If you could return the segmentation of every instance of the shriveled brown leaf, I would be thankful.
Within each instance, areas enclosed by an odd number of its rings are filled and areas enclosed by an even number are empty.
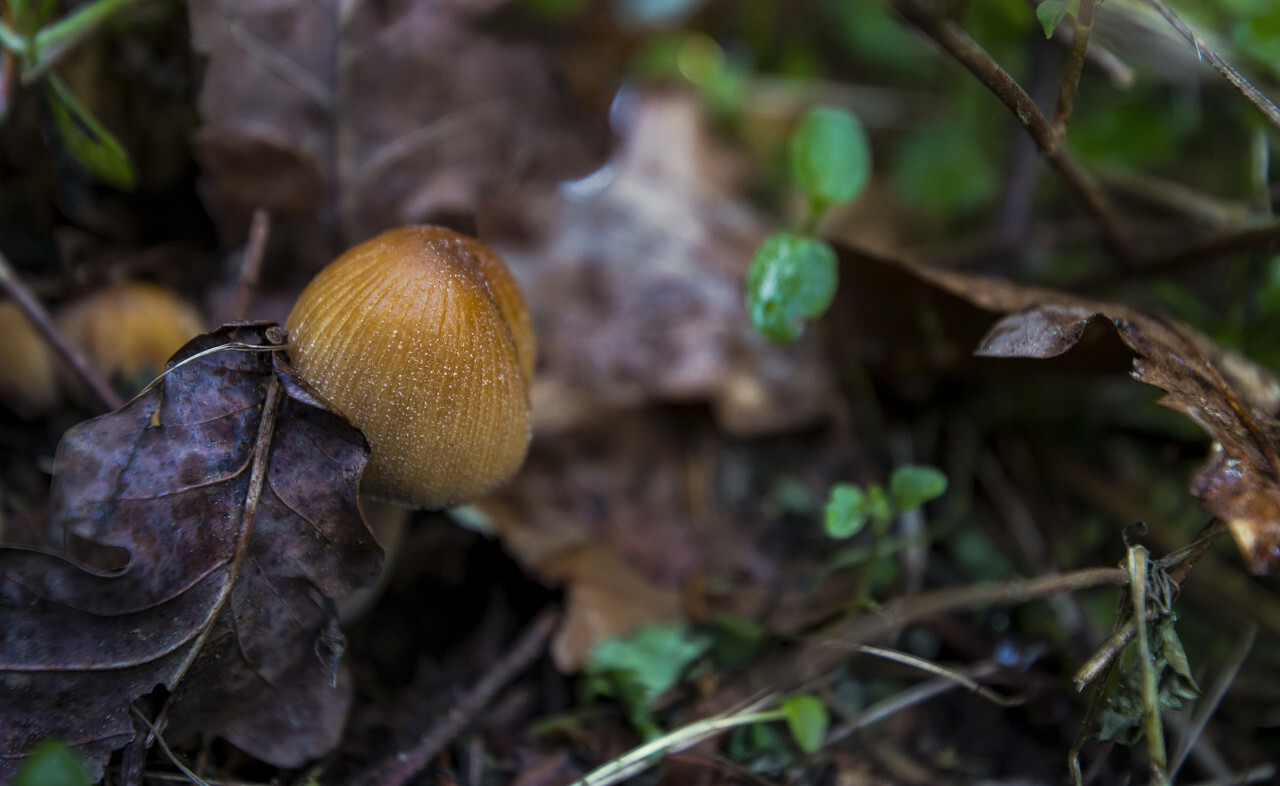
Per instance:
[[[471,210],[493,192],[524,182],[559,179],[588,171],[602,151],[604,136],[599,128],[587,128],[546,61],[532,49],[501,42],[477,31],[472,18],[494,4],[401,0],[387,2],[196,0],[189,5],[194,47],[209,58],[198,107],[204,122],[192,141],[204,173],[204,194],[225,239],[238,244],[254,208],[265,208],[277,218],[276,234],[285,237],[305,230],[317,236],[339,229],[349,243],[395,225],[418,222],[441,210]]]
[[[1215,440],[1208,462],[1193,478],[1190,490],[1200,499],[1201,507],[1227,524],[1247,564],[1254,573],[1271,572],[1280,561],[1280,431],[1275,415],[1280,408],[1280,380],[1242,356],[1222,348],[1184,324],[1133,307],[1045,289],[1022,287],[1002,279],[933,269],[904,259],[878,258],[847,248],[843,252],[858,265],[889,265],[903,269],[939,288],[985,310],[1003,314],[979,341],[976,355],[988,357],[1052,358],[1077,345],[1092,321],[1109,322],[1125,345],[1135,354],[1132,377],[1166,392],[1160,403],[1191,418]]]
[[[281,352],[220,351],[173,370],[159,385],[116,412],[83,423],[67,433],[57,452],[50,527],[64,539],[45,548],[0,548],[0,730],[0,780],[7,779],[34,744],[47,736],[66,740],[84,753],[96,778],[112,752],[134,736],[130,707],[160,685],[172,691],[166,736],[177,738],[197,732],[223,736],[256,757],[281,766],[296,766],[331,749],[339,739],[351,692],[331,600],[375,580],[383,554],[360,517],[355,490],[369,451],[362,435],[290,372]],[[196,338],[174,357],[178,360],[229,341],[266,344],[263,325],[233,326]]]
[[[623,149],[607,169],[592,177],[602,184],[589,194],[540,200],[538,222],[547,232],[534,247],[494,244],[525,287],[539,340],[540,369],[532,393],[536,426],[544,433],[602,421],[616,412],[660,402],[711,402],[720,425],[731,434],[744,436],[784,432],[816,423],[828,412],[834,385],[815,335],[781,348],[754,333],[746,317],[740,285],[747,265],[769,228],[740,201],[735,167],[711,132],[702,107],[694,95],[650,91],[628,97]]]

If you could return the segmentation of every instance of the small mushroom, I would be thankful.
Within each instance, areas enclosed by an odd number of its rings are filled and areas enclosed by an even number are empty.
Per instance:
[[[162,371],[169,358],[188,341],[205,330],[204,323],[195,308],[170,290],[150,283],[129,281],[107,286],[66,304],[55,314],[55,324],[67,342],[82,352],[90,364],[122,393],[132,395]],[[64,374],[69,390],[81,397],[87,397],[79,382]]]
[[[30,419],[51,412],[59,403],[56,359],[53,352],[35,327],[13,300],[0,301],[0,336],[4,337],[0,344],[0,400],[21,417]]]
[[[439,226],[412,226],[391,230],[351,249],[319,273],[300,296],[287,321],[292,361],[296,371],[364,432],[372,452],[362,480],[362,494],[416,508],[444,508],[476,498],[506,480],[522,463],[530,437],[528,394],[535,352],[531,323],[516,282],[501,260],[478,241]]]

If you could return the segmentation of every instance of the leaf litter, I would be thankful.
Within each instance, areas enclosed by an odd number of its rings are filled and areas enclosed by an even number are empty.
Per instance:
[[[1224,349],[1187,325],[1134,307],[1050,290],[1020,286],[1002,279],[930,268],[902,258],[890,262],[931,284],[986,311],[1003,314],[986,332],[975,349],[976,356],[998,358],[1053,358],[1065,353],[1080,343],[1090,322],[1110,322],[1122,342],[1136,355],[1131,373],[1135,379],[1165,392],[1159,403],[1192,419],[1214,440],[1208,461],[1192,479],[1189,490],[1200,500],[1201,507],[1227,524],[1249,569],[1256,574],[1268,573],[1280,565],[1280,428],[1275,416],[1280,409],[1280,379],[1240,354]],[[877,264],[870,256],[853,251],[865,263]]]
[[[47,542],[0,548],[0,688],[14,700],[0,716],[0,780],[10,777],[24,753],[45,737],[65,739],[81,751],[97,778],[111,753],[135,740],[133,703],[161,686],[168,691],[165,735],[176,740],[197,733],[221,735],[253,755],[280,766],[297,766],[332,749],[341,736],[352,687],[331,600],[374,582],[383,556],[359,513],[355,490],[369,451],[362,435],[291,372],[281,352],[219,351],[175,367],[157,385],[116,411],[68,430],[57,453]],[[230,342],[272,345],[273,329],[261,323],[230,326],[192,340],[174,358],[173,363]]]

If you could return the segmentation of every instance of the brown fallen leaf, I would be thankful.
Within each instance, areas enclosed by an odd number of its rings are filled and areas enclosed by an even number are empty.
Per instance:
[[[198,107],[204,123],[192,139],[204,175],[204,196],[224,238],[237,244],[245,232],[253,209],[266,208],[276,219],[277,237],[328,236],[330,245],[339,229],[348,242],[359,241],[392,226],[424,221],[438,211],[470,211],[493,193],[526,182],[550,182],[590,172],[605,148],[604,130],[581,117],[546,60],[531,48],[506,43],[478,32],[472,20],[495,3],[446,2],[445,0],[339,3],[338,0],[257,3],[242,0],[194,0],[189,6],[194,48],[208,58]],[[300,253],[327,254],[321,243]]]
[[[83,753],[96,780],[112,752],[135,736],[131,705],[160,685],[170,690],[165,736],[178,740],[196,732],[224,737],[259,759],[281,766],[297,766],[332,749],[340,737],[352,691],[331,599],[374,582],[383,556],[360,516],[355,491],[369,451],[362,435],[291,372],[281,352],[218,351],[175,368],[155,387],[115,412],[80,424],[67,433],[58,447],[49,528],[61,538],[42,547],[0,547],[0,777],[7,782],[27,751],[47,736],[66,740]],[[173,361],[231,342],[268,344],[266,324],[228,326],[192,340]]]
[[[830,414],[835,385],[816,335],[782,348],[757,335],[746,318],[741,282],[752,255],[769,228],[741,199],[736,163],[715,136],[699,98],[686,92],[638,91],[625,99],[630,120],[617,159],[590,179],[599,185],[590,194],[538,198],[536,222],[547,229],[536,245],[493,244],[523,284],[539,338],[539,373],[532,390],[535,425],[541,435],[610,420],[619,412],[662,402],[711,402],[721,428],[736,436],[761,436],[809,427]]]
[[[1280,408],[1280,382],[1272,374],[1237,353],[1224,349],[1186,325],[1133,307],[1045,289],[1020,286],[1002,279],[935,269],[904,259],[889,259],[846,247],[840,250],[850,264],[897,267],[984,310],[1003,314],[979,341],[976,355],[987,357],[1053,358],[1068,351],[1080,341],[1091,322],[1108,321],[1135,356],[1132,377],[1166,392],[1159,403],[1191,418],[1215,440],[1208,463],[1192,478],[1191,490],[1200,500],[1201,507],[1227,524],[1251,572],[1270,573],[1280,561],[1280,426],[1275,417]]]

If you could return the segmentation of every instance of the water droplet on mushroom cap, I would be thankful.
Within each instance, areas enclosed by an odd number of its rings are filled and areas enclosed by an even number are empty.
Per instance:
[[[355,247],[320,272],[305,289],[287,320],[294,368],[363,431],[371,446],[371,457],[362,479],[361,492],[414,507],[441,508],[478,497],[510,477],[522,463],[529,442],[528,389],[534,365],[535,346],[531,323],[516,282],[501,260],[476,240],[441,227],[413,226],[392,230]]]

